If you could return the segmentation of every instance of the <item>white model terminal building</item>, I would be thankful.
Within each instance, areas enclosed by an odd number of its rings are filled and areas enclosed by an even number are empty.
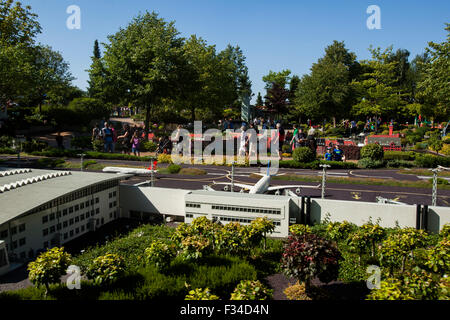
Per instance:
[[[450,223],[450,207],[428,207],[426,212],[414,205],[402,205],[304,198],[291,192],[287,195],[250,194],[237,192],[173,189],[128,184],[126,180],[133,174],[45,170],[0,168],[0,275],[9,272],[12,264],[23,263],[34,259],[38,253],[56,246],[60,246],[88,232],[93,232],[99,227],[119,218],[128,218],[149,221],[155,218],[170,216],[189,223],[195,218],[203,216],[221,223],[236,222],[246,224],[258,217],[267,217],[275,223],[274,237],[288,237],[289,225],[295,223],[317,223],[327,218],[333,221],[349,221],[359,225],[366,223],[370,218],[374,221],[380,218],[382,227],[394,227],[397,223],[402,227],[424,228],[437,233],[445,223]]]

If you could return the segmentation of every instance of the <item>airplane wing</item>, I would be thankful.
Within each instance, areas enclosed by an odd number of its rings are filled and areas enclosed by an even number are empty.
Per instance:
[[[249,189],[253,187],[252,185],[241,184],[239,183],[234,183],[233,185],[237,187],[243,188],[245,189]],[[213,181],[213,184],[220,185],[226,185],[231,186],[231,183],[225,182],[217,182]]]
[[[106,167],[101,171],[105,172],[112,173],[135,174],[150,174],[152,171],[152,170],[136,168],[116,167]],[[156,173],[158,171],[154,170],[153,171],[153,173]]]
[[[316,186],[302,185],[287,185],[273,186],[269,187],[267,191],[273,191],[286,189],[295,188],[309,188],[316,189],[320,188],[321,185],[320,184]]]

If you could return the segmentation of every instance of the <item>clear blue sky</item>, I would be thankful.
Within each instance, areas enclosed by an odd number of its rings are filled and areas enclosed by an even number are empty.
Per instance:
[[[366,59],[370,57],[367,49],[371,45],[384,48],[393,44],[394,49],[403,48],[411,51],[411,58],[423,52],[429,41],[440,42],[446,40],[445,22],[450,23],[450,0],[374,0],[370,1],[362,0],[214,0],[22,0],[22,3],[31,5],[34,12],[38,14],[43,31],[38,37],[38,41],[51,46],[55,50],[59,51],[70,64],[71,72],[77,78],[73,83],[84,90],[87,86],[88,75],[85,70],[89,68],[95,39],[105,43],[107,35],[117,32],[120,27],[125,27],[138,12],[155,11],[165,20],[174,21],[177,28],[185,38],[193,34],[205,39],[210,44],[215,44],[218,50],[224,49],[228,43],[240,46],[246,57],[255,100],[258,90],[264,95],[262,77],[271,70],[276,71],[287,69],[300,76],[309,72],[311,64],[324,54],[324,48],[334,40],[345,41],[346,47],[357,54],[358,59]],[[81,10],[81,30],[69,30],[66,26],[66,21],[69,16],[65,11],[69,5],[78,5]],[[366,21],[369,16],[366,12],[368,5],[378,5],[381,10],[381,30],[369,30],[366,26]]]

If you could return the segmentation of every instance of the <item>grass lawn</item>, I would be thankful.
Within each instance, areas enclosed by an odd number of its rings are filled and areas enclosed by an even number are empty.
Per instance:
[[[432,188],[432,182],[428,180],[418,181],[390,180],[371,178],[339,178],[327,176],[327,182],[330,183],[342,184],[359,185],[370,185],[385,186],[400,187],[423,188]],[[321,182],[323,177],[313,177],[305,175],[297,175],[292,175],[276,176],[272,178],[275,180],[295,181],[310,182]],[[440,189],[450,190],[450,185],[439,184],[438,187]],[[256,177],[256,175],[250,175],[250,177]]]

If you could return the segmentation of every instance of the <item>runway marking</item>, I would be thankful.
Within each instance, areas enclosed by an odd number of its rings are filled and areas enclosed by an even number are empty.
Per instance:
[[[379,193],[401,194],[409,195],[428,196],[431,198],[431,191],[430,194],[415,193],[407,192],[396,191],[392,191],[368,190],[360,190],[350,189],[330,188],[326,188],[326,190],[346,191],[364,192]],[[446,198],[450,199],[450,196],[445,196],[439,195],[436,197],[441,198]]]
[[[358,175],[353,173],[353,171],[350,171],[350,175],[357,177],[364,178],[382,179],[395,179],[392,177],[378,176],[374,176]]]
[[[215,178],[211,177],[212,178],[193,179],[175,178],[170,178],[162,177],[158,179],[164,180],[179,181],[183,181],[196,182],[196,181],[200,182],[204,181],[206,182],[211,181]],[[224,175],[222,176],[215,179],[218,179],[226,178],[226,175]]]
[[[356,200],[358,200],[362,199],[361,194],[360,192],[351,192],[352,198]]]

